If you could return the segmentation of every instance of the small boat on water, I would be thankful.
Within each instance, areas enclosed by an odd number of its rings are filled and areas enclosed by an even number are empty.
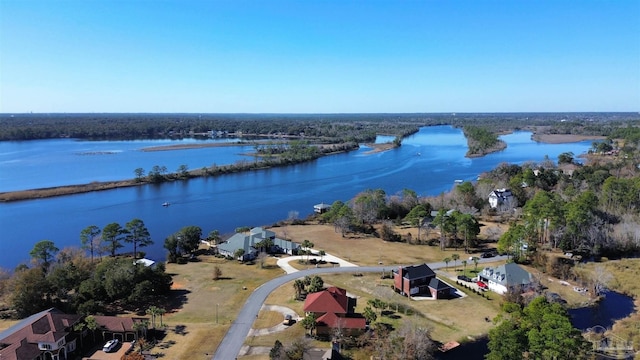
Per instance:
[[[169,202],[165,202],[161,205],[164,207],[167,207],[171,204]]]

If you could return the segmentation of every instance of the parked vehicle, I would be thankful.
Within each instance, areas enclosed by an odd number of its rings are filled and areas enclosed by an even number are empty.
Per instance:
[[[114,339],[107,341],[103,347],[103,351],[106,352],[110,352],[114,350],[117,346],[119,342],[118,339]]]
[[[284,318],[283,324],[288,326],[293,324],[293,320],[292,315],[288,314],[286,315],[285,316],[285,320]]]
[[[488,287],[488,285],[481,281],[477,281],[476,284],[482,289],[487,289]]]
[[[481,255],[482,258],[490,258],[496,256],[496,253],[494,252],[486,252]]]
[[[458,277],[457,275],[457,279],[463,281],[468,282],[472,282],[472,279],[467,276],[463,275],[459,275]]]

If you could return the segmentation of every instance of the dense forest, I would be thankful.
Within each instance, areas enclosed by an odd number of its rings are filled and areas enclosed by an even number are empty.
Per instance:
[[[211,130],[216,134],[291,136],[302,136],[315,139],[332,139],[331,142],[366,142],[375,139],[376,133],[403,136],[413,133],[421,126],[436,125],[452,125],[458,127],[480,124],[493,133],[528,128],[532,126],[544,127],[546,132],[564,134],[571,133],[609,135],[616,129],[633,121],[640,121],[638,113],[522,113],[468,114],[0,114],[0,140],[27,140],[65,137],[87,139],[144,139],[192,137],[198,135],[207,136]]]

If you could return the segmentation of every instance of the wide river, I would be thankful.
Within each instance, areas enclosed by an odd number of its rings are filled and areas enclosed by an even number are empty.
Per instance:
[[[547,156],[554,161],[562,152],[586,153],[592,141],[566,144],[543,144],[532,141],[530,132],[519,132],[501,137],[509,145],[504,151],[473,159],[465,158],[466,142],[461,130],[447,126],[423,127],[419,132],[403,140],[401,148],[379,153],[366,153],[371,149],[364,147],[356,151],[324,157],[312,162],[285,167],[220,176],[52,198],[0,204],[0,267],[8,269],[29,261],[29,253],[35,243],[44,239],[52,240],[58,248],[80,245],[79,236],[81,230],[90,225],[104,226],[112,222],[124,224],[134,218],[143,219],[156,244],[143,249],[151,259],[164,260],[166,253],[162,245],[167,236],[188,225],[201,226],[204,235],[215,228],[223,234],[232,232],[236,227],[270,225],[289,216],[294,210],[302,219],[311,213],[315,203],[331,203],[336,200],[348,201],[361,191],[368,189],[383,189],[389,196],[409,188],[424,196],[440,194],[451,189],[455,179],[475,180],[480,173],[493,169],[502,162],[521,164],[527,161],[542,161]],[[141,152],[143,147],[190,142],[195,140],[171,141],[79,141],[71,139],[57,139],[22,142],[0,142],[0,191],[12,190],[132,178],[134,169],[141,167],[148,171],[155,165],[166,166],[169,171],[175,171],[183,163],[193,170],[205,166],[229,164],[248,157],[240,154],[253,151],[253,146],[208,148],[154,152]],[[388,141],[389,137],[380,137],[379,141]],[[133,251],[127,245],[122,251]],[[160,206],[170,201],[171,207]]]

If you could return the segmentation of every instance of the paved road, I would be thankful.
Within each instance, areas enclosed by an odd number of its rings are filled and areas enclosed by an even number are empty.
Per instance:
[[[382,273],[383,270],[388,271],[402,265],[389,265],[385,266],[359,267],[316,268],[290,273],[269,281],[255,289],[246,302],[235,321],[232,324],[227,333],[221,342],[213,357],[214,360],[229,360],[236,359],[253,323],[257,317],[260,309],[262,305],[270,293],[290,281],[310,275],[337,273],[378,272]],[[491,262],[502,260],[506,260],[507,256],[499,256],[491,258],[481,259],[479,263]],[[428,266],[435,270],[447,266],[444,262],[428,263]]]

